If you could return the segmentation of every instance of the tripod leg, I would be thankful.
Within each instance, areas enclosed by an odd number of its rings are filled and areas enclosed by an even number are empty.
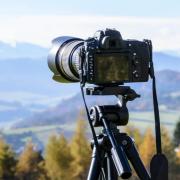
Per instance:
[[[111,155],[111,153],[107,153],[106,161],[107,167],[107,172],[106,170],[108,179],[106,180],[118,180],[118,175],[116,170],[116,166],[115,168]]]
[[[101,165],[99,159],[98,161],[97,152],[97,148],[96,150],[95,145],[93,149],[93,150],[91,163],[89,171],[87,180],[99,180],[99,179],[101,172]]]
[[[127,156],[136,172],[138,176],[141,180],[150,180],[150,176],[147,171],[142,162],[137,151],[133,141],[130,137],[126,135],[124,138],[124,140],[122,142],[124,150],[125,150]],[[124,141],[124,144],[123,142]]]

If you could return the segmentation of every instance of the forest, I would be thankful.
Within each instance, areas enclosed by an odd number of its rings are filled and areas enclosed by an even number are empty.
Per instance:
[[[28,141],[22,152],[18,154],[14,152],[10,145],[6,143],[3,139],[0,139],[0,179],[7,180],[86,180],[88,172],[91,158],[91,150],[89,140],[87,136],[87,125],[84,120],[80,118],[77,122],[76,128],[74,133],[72,137],[68,140],[63,134],[55,134],[50,137],[46,146],[44,154],[36,149],[36,145],[32,141]],[[168,159],[169,163],[169,179],[176,180],[180,178],[180,118],[176,125],[173,136],[170,136],[167,130],[163,127],[161,128],[162,136],[162,143],[163,151],[166,155]],[[150,161],[155,153],[155,139],[154,135],[153,130],[149,128],[142,134],[138,128],[131,126],[125,128],[125,130],[135,141],[136,146],[145,166],[149,170]],[[130,179],[134,180],[138,179],[135,173],[133,171],[133,175]]]

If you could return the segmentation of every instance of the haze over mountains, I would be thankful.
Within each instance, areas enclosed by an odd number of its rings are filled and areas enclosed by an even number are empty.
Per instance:
[[[43,57],[47,56],[47,49],[34,44],[26,43],[21,43],[15,42],[10,44],[6,43],[0,41],[0,59],[19,59],[17,58],[22,59],[20,58],[38,59],[39,57]]]
[[[47,66],[47,57],[49,49],[33,44],[25,43],[21,43],[17,42],[13,44],[9,45],[11,44],[4,43],[0,41],[0,60],[42,60]],[[180,71],[180,56],[178,56],[180,53],[180,52],[174,53],[176,52],[171,53],[167,52],[154,52],[154,59],[155,67],[156,71],[167,69],[178,71]],[[174,56],[169,54],[175,54]]]
[[[48,49],[40,47],[36,45],[24,43],[17,43],[11,46],[11,45],[0,42],[0,112],[0,122],[20,121],[22,119],[27,119],[37,112],[41,112],[60,103],[64,99],[71,97],[79,92],[79,83],[62,84],[54,82],[51,78],[52,74],[49,69],[47,65],[47,59]],[[165,98],[162,98],[162,94],[166,99],[167,101],[169,97],[180,97],[180,57],[177,57],[165,54],[164,52],[154,52],[154,58],[155,68],[157,72],[157,78],[159,83],[158,86],[158,91],[165,93],[161,94],[160,92],[160,98],[165,104]],[[150,88],[149,84],[145,85],[143,84],[138,87],[135,83],[134,86],[140,90],[140,92],[149,94]],[[168,101],[171,102],[172,98]]]

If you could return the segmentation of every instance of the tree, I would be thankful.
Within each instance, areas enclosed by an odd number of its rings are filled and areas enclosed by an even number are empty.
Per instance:
[[[135,145],[137,148],[139,152],[139,147],[141,144],[143,140],[143,137],[138,128],[137,128],[133,126],[126,126],[125,131],[127,132],[128,136],[129,136],[135,140]]]
[[[174,132],[174,142],[175,146],[179,146],[180,142],[180,117],[178,121],[176,124],[176,126]]]
[[[39,167],[40,163],[44,162],[43,161],[43,157],[42,159],[41,153],[35,150],[34,151],[35,147],[31,142],[28,142],[24,150],[21,154],[19,158],[19,160],[17,164],[16,171],[16,176],[18,180],[30,180],[35,179],[35,180],[40,178],[41,174],[40,172],[41,168]]]
[[[51,180],[47,173],[47,171],[45,165],[45,161],[41,161],[38,165],[38,167],[39,175],[38,180]]]
[[[89,142],[86,136],[86,125],[84,120],[80,119],[77,121],[77,125],[74,136],[72,138],[71,145],[70,143],[72,158],[73,156],[73,160],[71,164],[72,170],[73,173],[72,178],[78,180],[82,180],[86,179],[87,173],[89,168],[91,155],[91,151],[90,147]]]
[[[155,153],[155,139],[153,135],[152,130],[149,128],[148,128],[145,133],[142,144],[140,145],[139,149],[140,157],[142,158],[143,162],[146,167],[147,168],[149,169],[150,162],[152,158]]]
[[[60,137],[54,136],[51,137],[46,147],[45,158],[46,165],[46,169],[51,180],[70,180],[71,173],[70,170],[70,164],[72,160],[71,154],[70,153],[70,149],[67,141],[63,135],[60,135]]]
[[[169,168],[169,179],[180,179],[176,177],[180,175],[179,171],[180,167],[180,165],[178,159],[178,157],[176,156],[174,144],[172,141],[172,140],[169,135],[168,130],[166,128],[162,127],[161,129],[162,143],[162,148],[163,152],[166,156],[168,160]]]
[[[6,143],[3,139],[0,139],[0,179],[5,179],[7,180],[14,179],[15,170],[16,164],[15,154],[12,150],[10,146],[7,144]]]
[[[164,127],[161,128],[162,145],[162,150],[163,152],[166,156],[168,160],[171,165],[174,163],[175,163],[175,158],[176,158],[174,149],[175,149],[171,138],[170,138],[168,130]]]
[[[138,152],[139,152],[139,148],[142,142],[143,142],[143,138],[142,134],[141,134],[139,129],[131,125],[130,126],[126,126],[125,129],[125,131],[129,137],[130,136],[135,141],[134,143],[136,147]],[[134,169],[132,169],[132,175],[131,179],[134,180],[140,179],[137,177],[136,171],[135,173]]]

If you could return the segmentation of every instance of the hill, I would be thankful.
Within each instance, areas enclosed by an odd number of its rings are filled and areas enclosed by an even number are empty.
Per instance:
[[[41,58],[47,56],[47,53],[48,49],[34,44],[26,43],[14,42],[16,43],[12,44],[11,45],[0,41],[0,60],[5,59],[15,59],[28,58],[26,57],[33,59]]]
[[[155,52],[153,53],[154,63],[155,68],[157,71],[162,70],[169,69],[171,70],[180,71],[180,57],[176,56],[169,55],[164,52]]]
[[[84,108],[81,95],[79,92],[78,94],[66,100],[64,100],[58,105],[54,107],[40,113],[37,113],[32,116],[21,121],[15,124],[14,127],[18,128],[35,126],[50,125],[56,124],[60,125],[61,124],[74,122],[74,121],[78,116],[80,110]],[[180,110],[180,72],[178,72],[167,70],[156,72],[157,76],[159,104],[161,109],[166,110]],[[133,84],[132,86],[137,92],[143,96],[141,98],[134,101],[128,103],[128,106],[131,111],[152,111],[153,108],[152,105],[151,82],[146,83],[141,83]],[[98,96],[94,97],[92,96],[88,96],[87,99],[89,106],[97,104],[111,104],[116,102],[116,97],[111,97],[103,96],[105,97]]]
[[[0,42],[0,126],[1,130],[7,142],[11,143],[18,153],[23,148],[26,141],[30,138],[42,148],[42,144],[46,143],[50,134],[55,133],[60,133],[64,132],[67,137],[70,137],[74,129],[75,120],[83,107],[82,98],[79,92],[79,83],[60,84],[52,80],[52,74],[47,65],[47,59],[48,49],[31,44],[23,43],[18,43],[11,45]],[[170,130],[171,134],[175,123],[180,114],[178,113],[180,100],[179,74],[180,70],[180,57],[168,55],[164,52],[154,52],[154,62],[157,73],[157,85],[162,119],[163,124],[168,126],[168,130]],[[131,84],[142,97],[128,104],[132,121],[142,130],[146,127],[153,126],[152,99],[150,82],[148,83]],[[117,102],[116,101],[115,97],[87,97],[88,106],[98,103],[100,104]],[[11,128],[13,123],[15,127]]]
[[[31,44],[23,43],[17,43],[13,46],[0,42],[0,74],[1,72],[0,81],[0,126],[4,128],[4,123],[19,121],[27,118],[31,116],[36,112],[41,112],[52,107],[57,105],[64,99],[71,97],[79,92],[79,83],[60,84],[52,80],[52,73],[49,69],[47,65],[47,59],[48,49]],[[176,93],[170,95],[172,96],[177,95],[176,91],[178,84],[174,82],[175,80],[172,71],[179,71],[180,73],[180,57],[176,57],[168,55],[162,52],[155,52],[154,55],[155,69],[161,71],[161,78],[163,79],[163,70],[167,69],[171,70],[171,72],[169,75],[170,79],[165,75],[167,80],[163,80],[163,87],[165,88],[165,91],[172,89],[171,91]],[[144,85],[142,84],[138,89],[138,90],[142,89],[141,93],[146,93],[150,87],[147,84],[146,92],[143,92]],[[163,90],[160,84],[158,84],[158,91],[160,88],[162,92]],[[138,85],[135,84],[132,86],[136,87]],[[166,71],[165,74],[169,72]],[[168,94],[167,99],[170,94]]]

